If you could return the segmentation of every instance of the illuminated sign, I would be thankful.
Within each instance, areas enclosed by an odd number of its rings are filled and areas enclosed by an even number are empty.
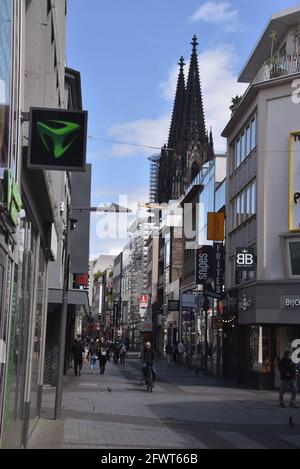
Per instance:
[[[300,131],[295,132],[290,132],[290,152],[289,175],[289,232],[300,232]]]
[[[58,109],[36,108],[30,108],[30,115],[29,145],[28,150],[28,167],[32,169],[44,169],[76,171],[85,171],[86,151],[87,125],[87,111],[71,111]]]

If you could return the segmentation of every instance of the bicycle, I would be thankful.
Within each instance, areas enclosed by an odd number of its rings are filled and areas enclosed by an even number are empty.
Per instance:
[[[152,363],[145,363],[143,369],[143,374],[142,372],[143,378],[143,379],[147,387],[147,391],[152,393],[153,385],[153,376]]]

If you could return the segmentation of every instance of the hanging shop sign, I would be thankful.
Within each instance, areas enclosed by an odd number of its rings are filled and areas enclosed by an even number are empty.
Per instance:
[[[9,169],[4,171],[4,208],[11,223],[15,228],[17,224],[18,214],[22,207],[22,202],[20,193],[19,189],[17,185],[14,181],[11,170]]]
[[[184,293],[182,294],[181,295],[181,305],[182,309],[186,310],[190,310],[195,308],[195,297],[193,293]]]
[[[196,255],[196,285],[202,285],[206,284],[209,278],[213,278],[213,246],[206,245],[198,249]]]
[[[86,155],[87,125],[87,111],[71,111],[58,109],[36,108],[30,108],[29,129],[28,162],[28,167],[32,169],[47,169],[67,171],[85,171]]]
[[[175,312],[179,311],[179,301],[177,300],[169,300],[168,303],[168,311],[175,311]]]
[[[224,212],[209,212],[207,215],[207,240],[216,241],[223,241],[225,232],[224,231],[225,223],[224,225],[225,219],[225,217]]]
[[[238,270],[249,271],[254,271],[255,263],[255,256],[254,249],[252,248],[236,248],[236,262],[235,262],[237,271]]]
[[[289,175],[289,205],[288,209],[289,217],[289,232],[300,232],[300,131],[295,132],[290,132],[290,152]]]
[[[222,243],[214,243],[214,252],[213,250],[214,258],[214,264],[213,268],[214,272],[214,291],[217,295],[221,295],[223,291],[224,280],[225,262],[225,252],[224,247]]]

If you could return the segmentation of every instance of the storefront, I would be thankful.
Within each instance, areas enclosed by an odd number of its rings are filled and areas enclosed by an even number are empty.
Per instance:
[[[300,298],[297,294],[298,286],[297,282],[275,283],[261,282],[254,285],[231,292],[225,308],[224,321],[224,352],[223,356],[224,364],[223,369],[224,375],[235,379],[242,384],[261,389],[271,389],[278,388],[280,384],[279,361],[286,349],[292,351],[292,341],[300,338],[300,327],[298,317],[300,309]]]

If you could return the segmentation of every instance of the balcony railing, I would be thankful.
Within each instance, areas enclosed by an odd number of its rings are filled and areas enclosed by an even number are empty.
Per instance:
[[[300,53],[294,53],[292,54],[287,54],[279,57],[277,56],[272,58],[265,62],[264,69],[263,77],[264,81],[268,81],[268,80],[280,77],[286,76],[300,72]]]

